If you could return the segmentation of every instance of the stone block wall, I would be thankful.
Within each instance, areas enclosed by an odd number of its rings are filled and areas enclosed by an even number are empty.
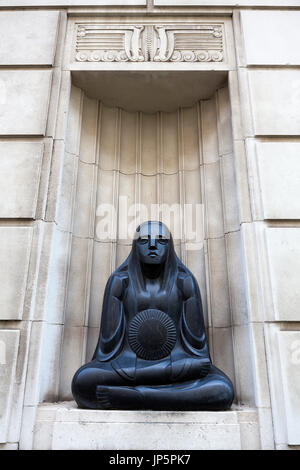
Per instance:
[[[0,9],[1,46],[0,57],[0,215],[1,262],[0,289],[1,378],[0,421],[0,448],[15,448],[34,420],[34,411],[42,396],[44,387],[55,378],[57,365],[53,359],[55,351],[59,350],[62,331],[62,318],[51,316],[49,301],[53,301],[57,294],[50,291],[51,267],[58,262],[54,255],[59,249],[59,244],[55,242],[59,231],[54,218],[49,214],[51,178],[53,171],[53,151],[62,140],[57,138],[58,100],[62,83],[61,65],[63,40],[66,23],[66,12],[55,10],[19,10],[13,11]],[[42,361],[46,361],[48,371],[41,369]],[[22,416],[27,423],[22,433]],[[62,136],[63,120],[58,127]],[[55,399],[55,388],[51,394]],[[67,114],[65,109],[60,115]],[[51,191],[52,198],[55,192]]]
[[[244,226],[244,239],[252,251],[257,250],[257,260],[248,271],[250,292],[248,296],[254,300],[256,291],[257,302],[252,310],[253,334],[257,349],[265,350],[266,366],[262,354],[257,357],[257,373],[267,377],[266,386],[261,382],[261,403],[262,409],[270,400],[276,448],[286,448],[286,444],[299,445],[300,432],[299,421],[300,404],[299,345],[300,336],[299,311],[300,301],[298,292],[300,259],[299,193],[300,184],[299,136],[300,132],[299,91],[300,87],[299,54],[295,47],[299,37],[300,11],[279,10],[275,11],[269,9],[264,11],[246,10],[235,13],[236,39],[240,45],[238,49],[238,70],[241,93],[244,97],[243,122],[251,206],[252,223]],[[269,385],[270,399],[267,394],[267,380]]]

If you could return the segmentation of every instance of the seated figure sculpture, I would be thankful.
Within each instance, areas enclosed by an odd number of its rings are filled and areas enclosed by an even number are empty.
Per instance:
[[[197,282],[192,274],[176,255],[172,237],[167,227],[161,222],[149,221],[140,225],[137,229],[129,256],[119,268],[110,276],[105,289],[99,339],[92,361],[82,367],[75,373],[72,383],[72,392],[79,408],[102,409],[196,410],[225,410],[230,408],[234,397],[233,387],[229,378],[211,363],[203,318],[201,298]]]

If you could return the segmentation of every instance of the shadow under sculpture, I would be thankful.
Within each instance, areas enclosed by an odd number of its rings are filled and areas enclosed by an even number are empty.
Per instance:
[[[100,334],[97,346],[92,361],[82,367],[75,373],[72,383],[72,393],[79,407],[94,409],[209,410],[225,410],[230,408],[234,397],[233,386],[228,377],[211,363],[205,330],[199,288],[193,275],[178,258],[175,252],[172,237],[167,227],[160,222],[150,221],[138,226],[132,245],[132,249],[127,259],[110,277],[107,283],[104,296]]]

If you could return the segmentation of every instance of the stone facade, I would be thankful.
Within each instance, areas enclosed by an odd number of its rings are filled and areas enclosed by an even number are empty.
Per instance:
[[[157,450],[160,436],[166,437],[168,448],[297,449],[300,445],[300,301],[299,288],[300,254],[299,194],[300,180],[300,62],[299,43],[300,0],[87,0],[1,0],[0,13],[0,254],[2,269],[0,276],[0,449],[143,448],[146,435],[156,435],[146,446]],[[203,245],[190,247],[185,235],[187,218],[181,221],[182,237],[176,241],[177,253],[198,278],[203,299],[205,318],[213,361],[233,379],[237,397],[232,411],[224,413],[175,413],[78,411],[71,400],[70,383],[74,371],[91,357],[98,336],[103,292],[108,276],[129,252],[130,240],[120,240],[111,220],[113,237],[109,242],[100,240],[97,230],[98,204],[112,204],[118,213],[118,196],[127,196],[132,203],[203,204]],[[121,436],[116,444],[113,437],[116,426]]]

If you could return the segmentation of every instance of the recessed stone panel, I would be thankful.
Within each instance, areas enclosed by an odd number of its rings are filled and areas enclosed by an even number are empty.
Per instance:
[[[51,70],[0,70],[0,135],[45,135],[51,79]]]
[[[233,353],[232,332],[231,328],[213,328],[213,344],[211,349],[213,349],[213,361],[214,365],[222,370],[231,380],[236,390],[235,381],[234,362],[233,357]]]
[[[15,330],[0,330],[0,443],[6,442],[10,413],[10,407],[12,396],[14,379],[18,349],[19,341],[19,331]]]
[[[0,273],[0,320],[17,320],[22,318],[23,306],[26,286],[32,235],[32,227],[12,227],[2,226],[0,229],[0,264],[1,268]]]
[[[231,319],[228,284],[226,260],[226,248],[224,238],[219,238],[217,239],[210,239],[208,242],[209,264],[210,276],[210,298],[212,322],[212,326],[216,328],[225,327],[229,327],[231,323]]]
[[[218,128],[219,150],[219,156],[224,155],[232,152],[233,147],[232,136],[231,114],[230,109],[229,92],[228,87],[223,87],[218,90],[217,95],[218,121]]]
[[[55,324],[47,324],[43,323],[43,333],[37,333],[39,334],[43,334],[43,345],[41,361],[43,365],[47,364],[47,367],[42,367],[40,375],[39,402],[45,402],[43,401],[52,402],[57,401],[58,396],[59,376],[58,357],[59,359],[63,333],[63,325]]]
[[[36,209],[43,147],[43,143],[13,142],[0,142],[0,218],[35,218]]]
[[[275,314],[275,319],[279,321],[299,321],[300,301],[300,291],[299,287],[300,283],[300,228],[268,228],[266,232],[272,289]]]
[[[47,314],[47,320],[52,323],[63,323],[63,315],[65,303],[65,290],[61,286],[65,286],[68,275],[69,263],[69,255],[71,244],[71,233],[57,229],[55,231],[51,251],[51,263],[49,269],[49,275],[50,281],[47,290],[47,306],[42,314]],[[40,317],[36,316],[36,319],[41,319]]]
[[[279,344],[281,364],[281,371],[284,397],[282,397],[282,404],[285,408],[287,431],[287,445],[300,445],[300,377],[299,373],[300,357],[300,331],[278,331],[279,339]]]
[[[300,187],[300,142],[257,142],[257,156],[260,180],[260,186],[262,198],[264,219],[300,219],[299,189]]]
[[[0,17],[0,42],[1,46],[0,53],[0,65],[52,65],[54,60],[58,24],[59,12],[55,11],[2,11]]]
[[[296,65],[300,64],[300,49],[294,46],[300,42],[300,30],[299,26],[300,20],[300,11],[257,11],[243,10],[241,14],[242,27],[246,54],[246,60],[248,64],[263,65]]]
[[[205,203],[206,215],[205,219],[206,227],[206,236],[209,238],[213,238],[222,237],[224,233],[223,211],[222,198],[221,183],[220,166],[219,162],[204,165],[204,177],[205,199]]]
[[[248,72],[250,90],[253,116],[254,130],[255,135],[300,135],[300,95],[299,91],[300,87],[300,70],[296,69],[285,69],[283,70],[273,69],[267,70],[252,70]]]

